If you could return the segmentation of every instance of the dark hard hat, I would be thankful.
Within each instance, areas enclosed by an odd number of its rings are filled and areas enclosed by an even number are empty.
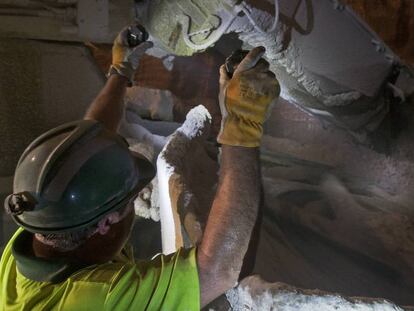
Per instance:
[[[14,193],[6,198],[5,207],[17,224],[32,232],[46,234],[73,231],[95,224],[104,216],[126,205],[147,184],[155,177],[155,170],[153,166],[148,160],[135,157],[130,153],[127,142],[120,136],[106,129],[97,121],[84,120],[66,124],[51,130],[38,138],[25,150],[18,163],[14,179]]]

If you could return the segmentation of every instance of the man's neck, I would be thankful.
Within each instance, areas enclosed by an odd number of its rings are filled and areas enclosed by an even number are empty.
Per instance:
[[[95,247],[96,243],[92,243],[88,242],[81,246],[76,249],[68,251],[62,251],[58,249],[51,246],[45,244],[40,241],[33,235],[33,240],[32,244],[33,250],[34,255],[39,258],[50,259],[54,259],[58,258],[62,259],[66,259],[71,262],[74,262],[88,264],[101,264],[112,260],[116,255],[113,254],[106,251],[106,248],[104,252],[101,246]]]

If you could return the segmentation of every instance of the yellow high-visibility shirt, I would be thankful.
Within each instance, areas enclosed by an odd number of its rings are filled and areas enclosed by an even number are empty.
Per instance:
[[[196,262],[195,249],[181,249],[174,254],[168,256],[160,255],[150,261],[135,261],[131,254],[127,254],[110,263],[85,267],[78,269],[60,260],[49,261],[25,254],[25,248],[32,235],[20,228],[7,245],[2,256],[0,264],[0,311],[19,310],[80,310],[178,310],[183,311],[200,309],[200,302],[199,283]],[[47,280],[38,281],[42,278]],[[62,280],[58,279],[63,276]]]

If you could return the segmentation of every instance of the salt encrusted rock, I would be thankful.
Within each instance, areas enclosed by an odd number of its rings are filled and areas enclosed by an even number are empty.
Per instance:
[[[160,209],[159,198],[158,183],[158,179],[154,178],[152,182],[140,192],[137,198],[135,199],[134,204],[135,214],[140,217],[147,219],[151,219],[156,222],[160,221]]]
[[[217,163],[210,158],[205,149],[205,145],[211,122],[211,118],[206,108],[198,105],[189,112],[184,123],[172,136],[158,158],[157,164],[160,200],[163,250],[164,253],[170,253],[183,246],[188,247],[196,245],[201,238],[209,209],[213,198],[216,179]]]
[[[378,187],[374,187],[359,177],[346,175],[330,166],[311,161],[300,160],[289,155],[262,150],[262,157],[265,197],[265,216],[256,261],[255,270],[268,279],[279,280],[298,286],[305,284],[304,288],[322,288],[326,291],[339,291],[344,295],[326,294],[335,298],[338,305],[342,303],[342,297],[358,295],[394,299],[409,304],[412,286],[412,255],[411,249],[413,228],[410,221],[410,204],[404,205],[390,194]],[[165,208],[161,216],[163,220],[164,252],[169,253],[182,246],[194,246],[200,241],[211,202],[202,198],[210,190],[210,201],[214,194],[214,183],[206,184],[204,179],[216,175],[217,167],[209,168],[209,159],[205,154],[201,138],[205,133],[199,130],[204,124],[199,117],[192,119],[190,114],[186,123],[172,137],[159,160],[159,171],[163,177]],[[205,173],[197,176],[197,170],[208,167]]]
[[[283,311],[294,311],[298,310],[303,311],[346,311],[350,310],[361,311],[398,311],[409,310],[410,308],[404,309],[386,300],[381,299],[351,298],[345,297],[338,294],[324,292],[316,290],[303,290],[281,283],[269,283],[257,276],[252,276],[246,278],[235,288],[226,293],[227,299],[231,306],[230,310],[237,311],[243,311],[247,310],[256,311],[274,310]]]

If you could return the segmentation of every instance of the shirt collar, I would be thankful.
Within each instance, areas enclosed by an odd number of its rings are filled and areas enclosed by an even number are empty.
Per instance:
[[[12,247],[12,253],[16,261],[17,267],[20,273],[25,277],[33,281],[42,282],[59,283],[66,280],[71,275],[81,269],[90,266],[85,264],[70,262],[66,259],[56,258],[58,259],[48,259],[36,257],[33,252],[32,242],[33,236],[29,231],[23,231],[14,241]]]

